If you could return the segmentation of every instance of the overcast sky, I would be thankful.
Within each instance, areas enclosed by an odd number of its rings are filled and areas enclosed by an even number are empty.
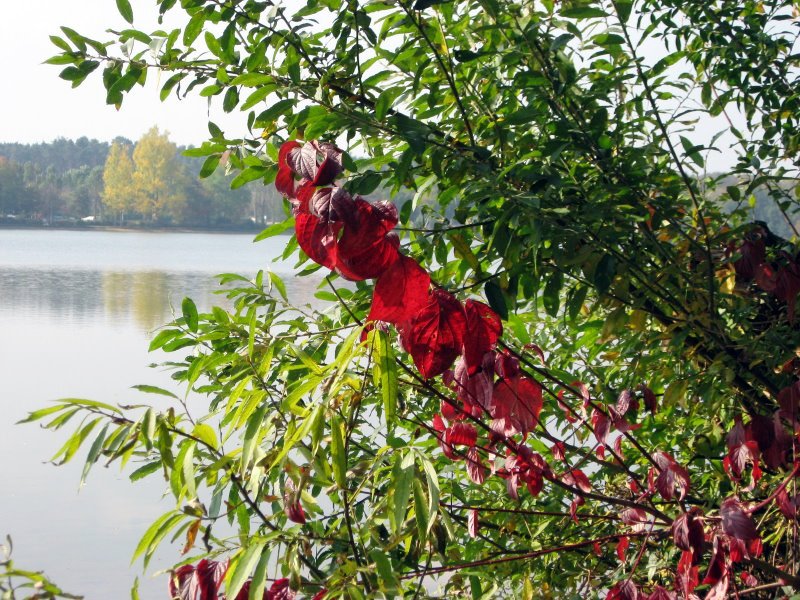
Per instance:
[[[173,96],[163,103],[159,100],[156,73],[149,73],[147,88],[134,88],[119,111],[105,104],[105,92],[98,72],[94,73],[77,89],[58,77],[61,67],[41,64],[58,51],[49,40],[49,35],[60,34],[60,25],[66,25],[89,37],[105,41],[113,37],[104,33],[107,28],[122,29],[128,26],[117,11],[114,0],[0,0],[3,8],[0,19],[0,142],[21,142],[32,143],[52,140],[57,137],[76,138],[82,136],[108,141],[119,135],[135,140],[154,125],[169,131],[173,140],[180,144],[200,144],[207,136],[208,104],[206,100],[195,97],[180,102]],[[148,31],[158,28],[157,20],[157,5],[155,0],[132,0],[136,27]],[[241,134],[245,121],[242,114],[225,115],[212,107],[213,120],[231,132]]]

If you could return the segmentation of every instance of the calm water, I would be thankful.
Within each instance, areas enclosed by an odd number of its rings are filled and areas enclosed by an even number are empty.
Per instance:
[[[64,442],[65,436],[43,431],[34,425],[13,425],[30,411],[60,397],[85,397],[113,403],[141,402],[144,398],[129,387],[142,383],[171,387],[168,375],[146,366],[160,358],[146,352],[154,328],[168,321],[184,296],[191,296],[202,310],[225,300],[212,292],[221,289],[212,275],[228,271],[250,276],[267,267],[284,276],[291,298],[304,303],[312,298],[316,281],[292,279],[290,265],[272,261],[282,252],[286,237],[253,244],[251,235],[0,230],[0,501],[0,536],[13,535],[17,566],[43,571],[68,591],[85,595],[87,600],[127,599],[134,576],[140,575],[140,592],[143,600],[166,598],[166,577],[149,575],[178,560],[178,550],[168,549],[152,561],[148,575],[142,576],[140,565],[128,566],[137,541],[152,520],[172,507],[171,497],[162,498],[166,486],[155,477],[133,484],[115,467],[96,466],[84,488],[78,490],[82,460],[59,468],[44,463]]]

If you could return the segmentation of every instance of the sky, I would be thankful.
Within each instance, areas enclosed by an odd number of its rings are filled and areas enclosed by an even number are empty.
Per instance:
[[[150,73],[145,89],[137,87],[127,96],[120,110],[105,104],[105,92],[98,72],[94,73],[77,89],[58,77],[61,67],[42,64],[46,59],[58,52],[48,36],[60,34],[59,26],[66,25],[91,38],[106,41],[114,37],[104,32],[109,28],[122,29],[129,27],[117,11],[115,0],[0,0],[3,9],[0,21],[0,142],[38,143],[61,137],[73,139],[83,136],[109,141],[120,135],[135,140],[154,125],[170,132],[170,138],[179,144],[198,145],[208,136],[206,125],[209,115],[227,133],[242,134],[245,120],[242,114],[225,115],[220,107],[209,107],[207,100],[195,97],[179,101],[173,96],[162,103],[159,98],[156,73]],[[167,21],[162,27],[157,24],[157,5],[155,0],[132,0],[136,28],[147,31],[172,25]]]

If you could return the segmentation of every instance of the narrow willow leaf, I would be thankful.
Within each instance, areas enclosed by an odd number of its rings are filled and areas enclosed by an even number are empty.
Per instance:
[[[80,485],[84,484],[87,476],[92,466],[97,460],[102,450],[110,423],[107,422],[94,441],[89,451],[81,476]]]
[[[409,452],[397,454],[392,472],[391,490],[392,488],[392,504],[393,516],[392,523],[395,533],[399,533],[402,529],[408,508],[414,474],[414,462],[412,453]]]
[[[133,385],[131,389],[135,389],[141,392],[152,394],[161,395],[177,399],[179,398],[173,393],[160,387],[144,384]]]
[[[342,489],[346,489],[346,482],[347,460],[343,435],[341,419],[334,417],[331,423],[331,454],[334,478],[337,485]]]
[[[291,450],[309,433],[317,418],[318,412],[322,410],[322,405],[318,404],[309,410],[306,415],[301,424],[294,433],[284,439],[284,446],[280,452],[273,461],[269,468],[270,470],[282,462]]]
[[[398,382],[397,365],[394,356],[394,352],[387,333],[383,331],[376,331],[375,338],[375,346],[374,367],[380,387],[387,426],[390,432],[393,430],[397,416]]]
[[[229,598],[235,598],[259,561],[266,542],[260,541],[249,546],[240,556],[236,561],[233,569],[229,570],[230,576],[226,583],[226,593]]]

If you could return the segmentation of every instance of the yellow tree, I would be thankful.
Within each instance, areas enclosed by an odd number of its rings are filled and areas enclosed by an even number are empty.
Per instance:
[[[133,160],[135,167],[133,175],[136,209],[147,219],[155,221],[168,213],[173,216],[179,216],[186,202],[185,188],[186,176],[184,166],[178,161],[176,145],[170,141],[166,132],[160,133],[157,127],[153,127],[139,139],[133,152]]]
[[[102,194],[102,199],[105,206],[116,215],[120,223],[124,220],[125,214],[134,209],[134,186],[133,182],[134,166],[131,156],[130,145],[116,141],[112,145],[105,163],[103,175],[104,188]]]

